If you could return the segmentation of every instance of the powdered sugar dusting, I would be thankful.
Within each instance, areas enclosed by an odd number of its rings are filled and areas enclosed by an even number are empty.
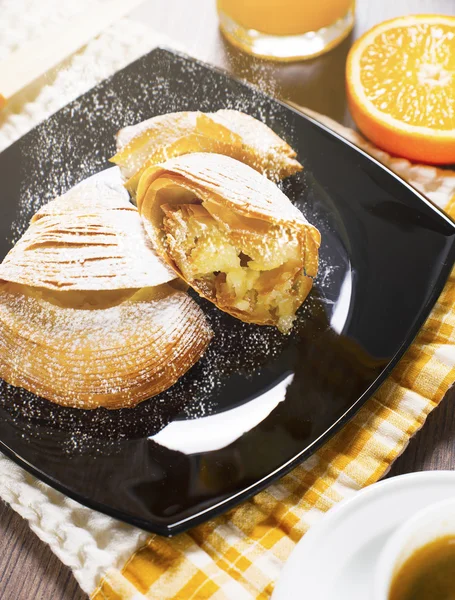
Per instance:
[[[228,108],[244,111],[264,121],[292,146],[295,141],[293,128],[281,107],[250,88],[239,88],[238,84],[206,71],[196,62],[170,59],[166,53],[158,53],[154,59],[142,59],[132,68],[117,74],[112,81],[104,82],[95,90],[63,109],[61,113],[41,125],[20,142],[22,175],[19,203],[12,229],[12,240],[17,241],[26,228],[33,212],[83,179],[105,168],[107,159],[115,153],[115,133],[121,128],[160,114],[182,110],[198,110],[207,112]],[[194,297],[202,307],[216,335],[203,358],[170,389],[133,409],[84,411],[59,407],[6,384],[1,384],[1,406],[23,436],[39,441],[39,436],[59,440],[58,452],[77,453],[115,453],[118,441],[146,437],[158,431],[181,412],[181,418],[194,418],[222,410],[231,403],[245,401],[250,393],[294,365],[293,348],[304,340],[306,325],[320,305],[318,285],[298,314],[296,324],[290,336],[281,335],[275,328],[244,324],[220,312],[209,303]],[[308,198],[305,175],[283,185],[284,191],[299,208],[305,207],[305,216],[323,229],[325,216]],[[333,273],[330,266],[330,257],[323,248],[321,288],[328,290]],[[266,88],[267,73],[257,73]]]

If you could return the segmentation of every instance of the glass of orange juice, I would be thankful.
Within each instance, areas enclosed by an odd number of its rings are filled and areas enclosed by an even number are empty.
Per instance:
[[[322,54],[342,41],[350,32],[354,23],[355,0],[217,0],[221,31],[230,42],[251,54],[274,60],[288,61],[304,59]]]

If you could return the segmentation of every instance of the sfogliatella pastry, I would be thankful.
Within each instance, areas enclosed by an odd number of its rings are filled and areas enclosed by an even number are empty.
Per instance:
[[[137,205],[147,231],[157,251],[198,293],[212,301],[222,310],[246,322],[275,325],[283,332],[288,332],[291,328],[297,311],[309,293],[318,268],[319,231],[311,225],[275,184],[248,166],[227,156],[207,153],[195,153],[171,159],[160,165],[147,169],[141,178],[138,189]]]
[[[194,152],[212,152],[227,155],[241,161],[274,180],[282,179],[301,170],[302,166],[296,159],[296,153],[290,146],[261,121],[236,110],[223,109],[213,113],[191,112],[180,112],[160,115],[133,126],[126,127],[117,134],[117,154],[110,160],[120,167],[126,182],[126,186],[134,198],[140,177],[145,169],[173,157]]]
[[[83,409],[131,407],[173,385],[202,355],[212,336],[211,329],[198,305],[187,295],[171,270],[156,256],[144,231],[137,211],[130,203],[121,183],[95,177],[46,205],[34,216],[29,228],[0,266],[0,376],[10,384],[21,387],[59,404]]]

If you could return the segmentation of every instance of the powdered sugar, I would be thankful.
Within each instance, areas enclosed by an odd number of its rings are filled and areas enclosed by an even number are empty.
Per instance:
[[[113,82],[103,83],[96,91],[65,108],[57,118],[47,121],[22,142],[22,173],[19,209],[13,227],[14,239],[18,239],[25,229],[31,216],[39,207],[106,165],[106,159],[115,152],[114,133],[122,127],[133,124],[157,114],[181,110],[213,111],[223,107],[243,110],[266,121],[292,145],[293,132],[281,108],[254,91],[239,92],[237,85],[202,70],[199,64],[181,60],[171,61],[167,55],[160,53],[152,70],[146,58],[131,69],[117,75]],[[183,410],[181,418],[195,417],[220,411],[234,402],[243,402],[267,381],[293,366],[293,348],[301,339],[306,325],[319,301],[317,289],[300,311],[291,336],[281,335],[276,329],[245,324],[221,313],[209,303],[194,297],[202,306],[216,334],[204,357],[169,390],[135,408],[111,412],[100,410],[88,412],[62,408],[5,385],[1,400],[4,410],[26,436],[38,436],[49,430],[60,432],[64,449],[69,452],[114,452],[112,445],[121,440],[152,435]],[[300,207],[307,199],[305,181],[302,177],[294,190],[286,183],[283,188]],[[311,203],[304,212],[310,221],[314,221]],[[46,423],[45,430],[32,426],[36,423]],[[331,279],[328,272],[324,285]]]

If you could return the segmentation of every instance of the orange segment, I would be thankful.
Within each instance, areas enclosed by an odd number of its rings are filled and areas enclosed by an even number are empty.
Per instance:
[[[416,15],[397,18],[383,23],[371,29],[354,44],[348,56],[346,71],[347,93],[351,113],[360,130],[379,147],[393,154],[428,163],[455,163],[455,17],[432,15]]]

